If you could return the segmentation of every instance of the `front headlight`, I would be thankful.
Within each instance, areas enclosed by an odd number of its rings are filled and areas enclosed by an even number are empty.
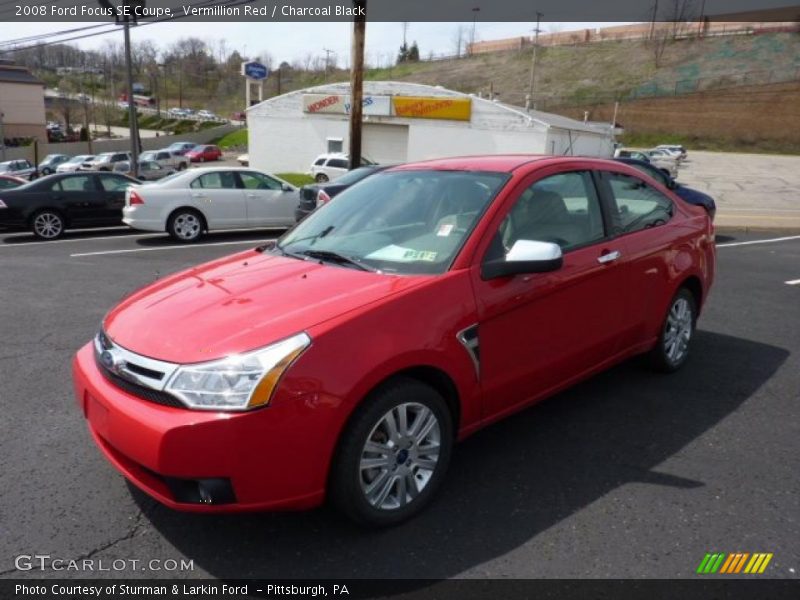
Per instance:
[[[301,333],[259,350],[210,362],[179,366],[164,389],[181,399],[191,408],[210,410],[246,410],[266,405],[269,401],[281,376],[290,365],[312,342],[307,334]]]

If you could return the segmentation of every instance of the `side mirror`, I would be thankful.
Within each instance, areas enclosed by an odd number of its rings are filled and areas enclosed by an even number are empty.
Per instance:
[[[522,274],[549,272],[561,268],[563,261],[562,251],[558,244],[547,242],[527,240],[518,240],[504,258],[486,262],[482,266],[481,277],[486,280]]]
[[[295,191],[293,187],[291,185],[284,183],[283,185],[282,183],[281,190],[284,192],[291,192]]]

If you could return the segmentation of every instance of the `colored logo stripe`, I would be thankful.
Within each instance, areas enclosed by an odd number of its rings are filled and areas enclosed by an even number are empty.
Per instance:
[[[773,553],[733,553],[729,554],[723,553],[706,553],[703,559],[697,569],[697,574],[712,574],[716,573],[725,574],[737,574],[741,572],[748,574],[760,574],[765,572],[767,566],[773,557]]]

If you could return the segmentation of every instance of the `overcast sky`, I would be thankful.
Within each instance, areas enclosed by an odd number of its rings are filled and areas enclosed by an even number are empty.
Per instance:
[[[319,22],[302,24],[261,22],[219,23],[194,22],[190,23],[160,23],[149,26],[131,28],[133,41],[148,39],[163,47],[183,37],[199,37],[216,48],[218,40],[225,39],[229,50],[236,49],[251,58],[267,51],[277,62],[301,59],[308,54],[324,55],[324,48],[337,52],[339,65],[348,64],[351,23]],[[455,52],[454,32],[459,27],[459,23],[408,23],[408,43],[417,40],[423,58],[431,52],[438,54],[451,54]],[[401,23],[369,23],[367,27],[366,53],[369,64],[386,63],[395,57],[402,41],[403,27]],[[92,23],[40,23],[13,23],[13,36],[9,30],[11,24],[0,24],[0,39],[6,40],[78,27]],[[484,40],[530,35],[536,23],[477,23],[475,39]],[[69,42],[84,48],[100,48],[106,40],[122,41],[122,30],[118,29],[110,34]],[[589,27],[614,25],[613,23],[544,23],[540,26],[544,32],[555,30],[564,31]],[[472,23],[462,23],[467,31],[467,38],[471,35]]]

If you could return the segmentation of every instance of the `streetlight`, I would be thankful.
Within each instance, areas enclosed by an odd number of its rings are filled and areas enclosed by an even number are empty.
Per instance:
[[[471,37],[470,50],[469,54],[472,55],[474,52],[474,47],[476,36],[476,23],[478,15],[480,11],[480,7],[475,7],[470,10],[473,12],[473,24]]]

